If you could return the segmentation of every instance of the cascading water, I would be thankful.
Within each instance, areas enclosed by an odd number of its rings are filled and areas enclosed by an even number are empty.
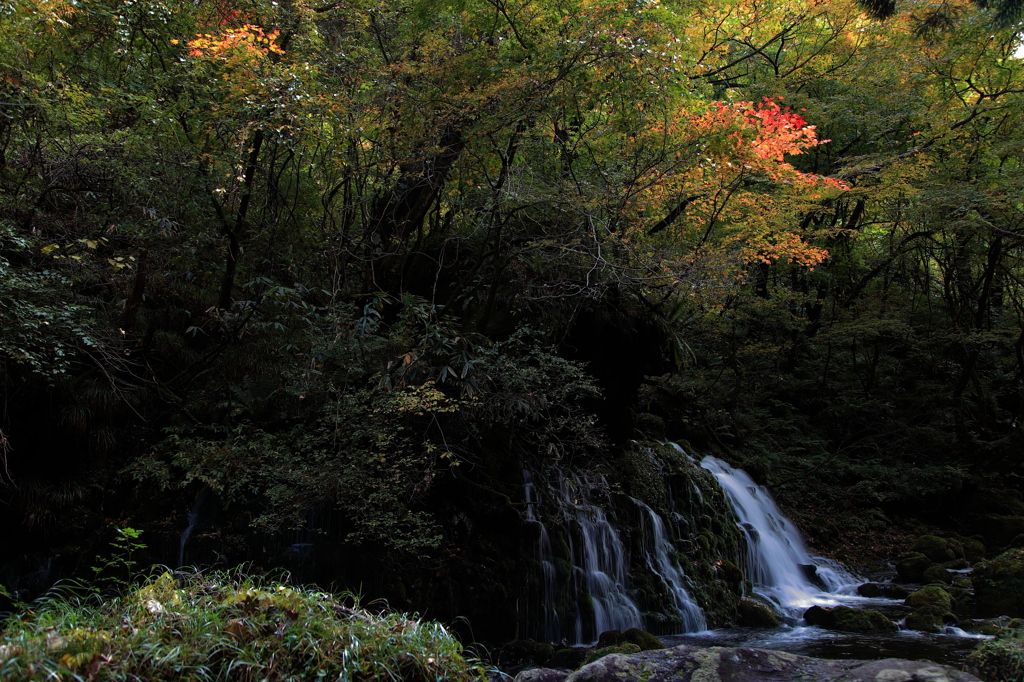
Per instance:
[[[684,632],[694,632],[707,629],[707,623],[703,612],[690,595],[685,586],[685,577],[677,564],[671,557],[675,551],[667,536],[663,519],[652,509],[641,501],[634,499],[634,503],[640,508],[642,526],[645,537],[644,549],[648,566],[665,584],[668,588],[682,622]]]
[[[601,632],[616,629],[623,630],[633,627],[643,627],[640,611],[627,592],[628,566],[625,549],[614,526],[602,507],[591,501],[592,490],[606,491],[609,487],[604,477],[598,475],[565,477],[559,472],[557,484],[554,488],[565,525],[572,564],[571,586],[574,597],[575,615],[574,640],[579,643],[596,641]],[[588,606],[593,614],[584,614]]]
[[[529,471],[523,471],[526,522],[538,524],[537,547],[542,575],[539,592],[542,599],[544,639],[557,642],[563,638],[575,643],[593,643],[603,631],[644,627],[644,617],[629,591],[630,558],[612,516],[608,481],[602,476],[590,473],[567,474],[555,469],[555,480],[541,497]],[[650,573],[663,586],[657,590],[668,597],[664,610],[650,616],[671,622],[675,632],[692,632],[707,629],[705,615],[687,590],[687,579],[674,556],[677,551],[669,538],[664,519],[644,502],[633,499],[639,511],[640,529],[639,544],[634,547],[634,561],[645,563]],[[554,550],[558,547],[565,556],[557,557]]]
[[[539,526],[539,534],[538,547],[542,571],[542,607],[544,614],[543,631],[545,641],[558,641],[561,637],[561,627],[556,605],[556,572],[549,533],[544,525],[538,518],[535,508],[537,504],[532,476],[529,471],[524,470],[524,495],[526,503],[526,518],[528,522],[534,523]]]
[[[811,555],[795,527],[780,511],[768,491],[755,483],[747,473],[732,467],[722,460],[709,456],[701,460],[701,466],[713,474],[723,489],[737,519],[737,524],[746,539],[745,573],[754,585],[757,593],[771,600],[795,618],[811,605],[836,605],[838,595],[850,592],[863,581],[852,575],[838,564],[827,559]],[[811,569],[822,584],[816,586],[809,575]]]

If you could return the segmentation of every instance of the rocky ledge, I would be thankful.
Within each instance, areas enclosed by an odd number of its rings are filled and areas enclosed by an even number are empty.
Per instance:
[[[550,669],[534,669],[520,672],[514,682],[624,682],[635,680],[654,682],[781,682],[803,680],[823,682],[979,682],[978,678],[950,667],[927,662],[892,659],[874,661],[852,660],[824,660],[783,652],[749,648],[698,647],[685,645],[672,648],[631,654],[610,654],[573,672]]]

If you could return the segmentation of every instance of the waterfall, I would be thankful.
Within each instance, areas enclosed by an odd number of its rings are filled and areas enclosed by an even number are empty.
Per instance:
[[[544,641],[555,642],[561,640],[561,627],[556,605],[556,572],[549,533],[546,527],[539,519],[535,508],[537,504],[532,476],[529,471],[523,469],[524,485],[524,496],[526,504],[526,515],[527,521],[539,525],[538,551],[541,563],[542,573],[542,602],[541,606],[544,612],[543,635]]]
[[[209,486],[204,486],[199,492],[191,510],[187,515],[187,524],[180,537],[178,564],[179,568],[184,565],[186,545],[194,529],[199,521],[201,513],[206,505],[210,490]]]
[[[564,638],[574,643],[593,643],[603,631],[644,627],[644,617],[629,590],[630,557],[616,524],[612,509],[609,483],[603,476],[591,473],[567,473],[555,468],[553,481],[540,496],[531,472],[523,470],[524,520],[538,526],[536,550],[541,570],[539,590],[542,601],[543,622],[533,624],[548,642]],[[639,512],[640,534],[633,545],[633,566],[643,566],[662,587],[656,590],[668,598],[657,613],[646,614],[678,632],[693,632],[708,629],[704,613],[688,592],[688,582],[680,565],[664,519],[643,501],[632,499]],[[554,549],[561,547],[557,557]]]
[[[605,477],[593,474],[575,474],[568,476],[556,469],[556,482],[550,489],[553,505],[556,509],[553,521],[558,525],[568,549],[569,575],[559,576],[548,527],[540,519],[540,501],[536,499],[536,490],[529,472],[524,472],[524,497],[526,501],[526,520],[540,525],[538,549],[543,575],[544,637],[552,642],[564,637],[575,643],[594,643],[603,631],[643,626],[640,611],[628,593],[628,556],[613,521],[603,507],[594,501],[595,493],[607,495],[609,487]],[[559,603],[568,603],[571,609],[572,622],[565,627],[556,609]]]
[[[666,534],[664,521],[654,510],[640,500],[632,499],[641,511],[641,522],[645,537],[644,548],[647,564],[653,573],[661,579],[671,593],[676,611],[681,619],[684,633],[706,630],[707,626],[703,611],[693,600],[685,587],[685,578],[672,556],[675,551]]]
[[[755,587],[757,593],[771,600],[794,615],[813,605],[833,605],[838,603],[834,595],[849,590],[861,582],[837,563],[827,559],[811,555],[794,525],[779,510],[767,489],[757,485],[747,473],[732,467],[722,460],[709,456],[701,460],[701,466],[712,473],[721,485],[746,541],[745,572]],[[821,582],[817,586],[812,579],[812,575]]]

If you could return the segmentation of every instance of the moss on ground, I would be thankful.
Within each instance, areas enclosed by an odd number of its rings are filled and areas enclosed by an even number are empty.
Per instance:
[[[103,602],[91,599],[59,598],[9,619],[0,633],[0,679],[11,682],[50,679],[86,679],[94,681],[206,679],[227,680],[393,680],[422,681],[443,679],[456,681],[483,680],[483,671],[463,657],[461,644],[440,624],[389,611],[373,612],[359,607],[354,598],[220,573],[176,577],[167,573],[123,596]]]

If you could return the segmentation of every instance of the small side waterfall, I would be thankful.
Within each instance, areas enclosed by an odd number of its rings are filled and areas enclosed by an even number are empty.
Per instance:
[[[592,643],[606,630],[623,630],[633,627],[642,628],[648,625],[663,630],[667,624],[675,632],[693,632],[708,629],[705,615],[689,591],[690,584],[685,576],[664,519],[652,508],[639,499],[623,498],[625,504],[631,499],[638,513],[635,517],[623,510],[632,520],[633,529],[626,535],[621,534],[614,515],[611,487],[603,476],[592,473],[567,473],[555,468],[552,482],[539,490],[530,471],[523,471],[526,522],[537,525],[536,548],[540,569],[535,594],[543,600],[533,619],[533,628],[548,641],[566,640],[576,644]],[[658,604],[644,606],[653,610],[643,614],[630,588],[630,567],[644,573],[643,582],[647,602],[657,595]]]
[[[690,595],[685,586],[685,578],[677,563],[672,557],[675,551],[666,534],[664,521],[655,511],[641,501],[634,499],[634,503],[640,508],[642,526],[645,537],[644,547],[648,568],[664,582],[672,596],[675,607],[682,621],[684,632],[695,632],[707,629],[707,623],[703,612]]]
[[[736,517],[738,526],[746,539],[745,573],[754,585],[757,592],[795,615],[814,604],[829,605],[837,603],[833,595],[848,591],[862,582],[838,564],[827,559],[811,555],[795,527],[779,510],[767,489],[757,485],[747,473],[732,467],[722,460],[709,456],[701,460],[701,466],[711,472],[721,485]],[[811,570],[821,584],[815,585],[810,576]]]

